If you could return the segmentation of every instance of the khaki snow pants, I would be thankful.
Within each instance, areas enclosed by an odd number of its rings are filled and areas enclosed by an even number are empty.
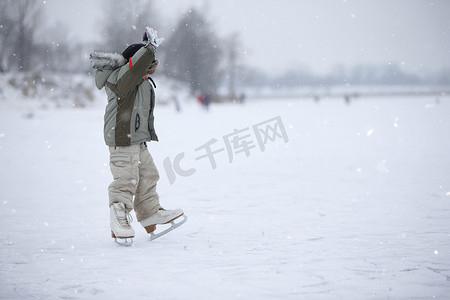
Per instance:
[[[122,147],[109,146],[110,156],[110,167],[114,180],[109,186],[109,205],[118,202],[124,203],[128,212],[134,209],[138,222],[156,213],[160,209],[159,197],[156,191],[156,186],[159,179],[159,173],[149,152],[145,143],[140,144]]]

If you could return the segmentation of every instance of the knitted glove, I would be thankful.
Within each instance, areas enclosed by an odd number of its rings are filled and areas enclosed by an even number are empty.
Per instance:
[[[157,34],[157,31],[150,27],[146,27],[146,29],[144,33],[143,40],[145,42],[147,42],[156,48],[158,48],[164,39],[165,38],[159,38]]]

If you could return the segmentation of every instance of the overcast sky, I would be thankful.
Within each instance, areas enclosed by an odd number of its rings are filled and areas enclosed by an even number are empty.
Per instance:
[[[277,73],[282,72],[290,67],[307,66],[313,71],[323,73],[331,70],[338,65],[351,66],[362,63],[369,64],[380,64],[397,63],[409,71],[424,72],[450,66],[450,1],[446,0],[433,1],[405,0],[312,0],[308,1],[292,0],[235,0],[219,1],[197,0],[159,0],[153,2],[160,19],[173,28],[178,17],[191,7],[195,7],[205,14],[220,37],[226,37],[235,32],[239,34],[242,47],[242,58],[247,64]],[[103,1],[81,0],[74,1],[62,0],[45,0],[48,23],[66,23],[69,37],[91,41],[97,39],[100,33]]]

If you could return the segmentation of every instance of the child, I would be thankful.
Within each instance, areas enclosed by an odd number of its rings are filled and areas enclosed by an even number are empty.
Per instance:
[[[163,209],[160,205],[156,187],[159,176],[158,171],[147,148],[147,141],[158,141],[154,126],[153,112],[155,104],[155,96],[153,88],[147,77],[155,72],[159,63],[155,58],[155,51],[162,41],[152,28],[147,27],[144,36],[144,43],[131,45],[121,54],[116,54],[95,52],[91,54],[91,60],[96,69],[95,80],[98,89],[105,87],[108,100],[104,118],[104,137],[110,152],[110,167],[114,179],[108,189],[109,195],[111,236],[119,243],[130,246],[135,233],[130,224],[131,218],[129,213],[133,208],[140,224],[150,233],[156,229],[156,224],[166,224],[183,215],[182,209],[170,210]]]

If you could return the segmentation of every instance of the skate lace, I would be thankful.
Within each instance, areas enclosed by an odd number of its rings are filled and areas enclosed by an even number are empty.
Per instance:
[[[117,218],[118,221],[121,226],[130,226],[130,223],[133,222],[133,218],[129,212],[125,211],[125,217],[124,217],[117,213],[117,210],[115,209],[116,210],[116,214]]]
[[[131,214],[128,212],[125,213],[126,217],[126,219],[125,217],[127,224],[128,224],[132,222],[133,222],[133,218]]]

